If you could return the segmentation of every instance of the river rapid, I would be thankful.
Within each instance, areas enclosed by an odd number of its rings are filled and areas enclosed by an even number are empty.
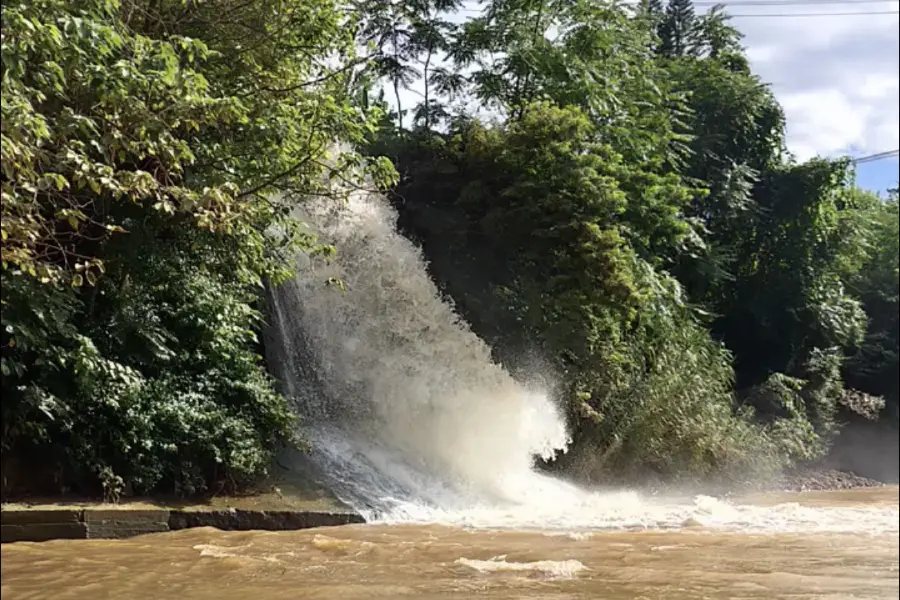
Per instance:
[[[898,487],[885,487],[842,491],[768,495],[730,501],[691,500],[694,513],[679,527],[636,526],[617,530],[581,528],[520,529],[431,524],[372,524],[287,532],[224,532],[206,528],[151,535],[120,541],[60,541],[2,545],[2,596],[4,600],[48,599],[61,600],[139,599],[154,600],[238,600],[415,598],[567,599],[772,600],[898,598]]]

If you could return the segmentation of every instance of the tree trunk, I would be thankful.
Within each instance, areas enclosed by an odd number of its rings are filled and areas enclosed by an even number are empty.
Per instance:
[[[426,130],[430,130],[430,113],[429,90],[429,83],[428,74],[433,51],[430,47],[423,66],[424,94],[424,105],[425,109],[424,124]]]
[[[393,86],[395,97],[397,103],[398,119],[398,130],[402,132],[403,130],[403,114],[399,92],[400,84],[400,79],[398,75],[393,78]],[[396,12],[394,15],[394,22],[392,26],[392,43],[394,55],[394,58],[396,65],[400,65],[400,52],[398,46],[396,15]]]

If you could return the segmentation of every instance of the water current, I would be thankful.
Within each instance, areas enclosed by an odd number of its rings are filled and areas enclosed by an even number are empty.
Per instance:
[[[6,544],[0,547],[3,600],[283,600],[446,599],[637,600],[803,600],[896,599],[898,595],[898,487],[818,493],[782,494],[743,499],[739,502],[779,513],[819,514],[835,523],[835,511],[848,520],[844,530],[748,531],[740,524],[712,527],[691,523],[675,529],[596,530],[576,527],[511,529],[431,525],[372,524],[290,532],[223,532],[211,529],[185,530],[118,541],[65,541]]]
[[[586,490],[534,471],[534,459],[565,451],[569,439],[559,410],[544,390],[515,381],[491,359],[490,349],[465,325],[431,280],[420,250],[396,231],[394,211],[378,196],[355,193],[345,205],[311,203],[301,215],[322,240],[339,248],[336,260],[300,254],[297,278],[269,292],[270,326],[266,338],[268,360],[303,421],[313,451],[303,461],[335,494],[366,516],[367,525],[295,532],[226,532],[204,529],[150,535],[123,541],[66,541],[2,546],[2,599],[197,599],[234,600],[395,598],[646,599],[898,598],[898,489],[894,487],[723,500],[706,496],[646,497],[630,491]]]

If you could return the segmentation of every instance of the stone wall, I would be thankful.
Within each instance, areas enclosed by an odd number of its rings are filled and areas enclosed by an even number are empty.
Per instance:
[[[48,507],[4,506],[0,515],[0,543],[24,541],[38,542],[56,539],[114,539],[195,527],[213,527],[225,530],[294,530],[315,527],[334,526],[365,522],[359,514],[349,511],[275,511],[232,509],[188,509],[108,507],[100,505],[91,507]]]

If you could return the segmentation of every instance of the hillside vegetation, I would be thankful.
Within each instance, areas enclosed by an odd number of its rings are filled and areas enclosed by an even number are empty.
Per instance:
[[[697,16],[688,0],[652,1],[637,7],[588,1],[490,0],[479,13],[459,13],[457,0],[362,0],[345,5],[328,0],[11,0],[2,5],[2,444],[4,493],[70,491],[115,499],[124,494],[236,491],[264,473],[278,447],[293,443],[294,416],[264,366],[257,337],[264,314],[260,291],[287,278],[295,251],[334,252],[302,233],[289,212],[307,197],[336,194],[327,182],[370,181],[393,199],[404,233],[420,243],[443,290],[514,375],[542,372],[567,411],[575,439],[572,450],[553,466],[583,480],[746,478],[823,456],[848,414],[898,427],[898,201],[856,189],[848,160],[795,161],[786,150],[784,115],[770,89],[751,72],[738,32],[719,8]],[[336,140],[356,149],[334,157]],[[411,89],[420,102],[405,105]]]

